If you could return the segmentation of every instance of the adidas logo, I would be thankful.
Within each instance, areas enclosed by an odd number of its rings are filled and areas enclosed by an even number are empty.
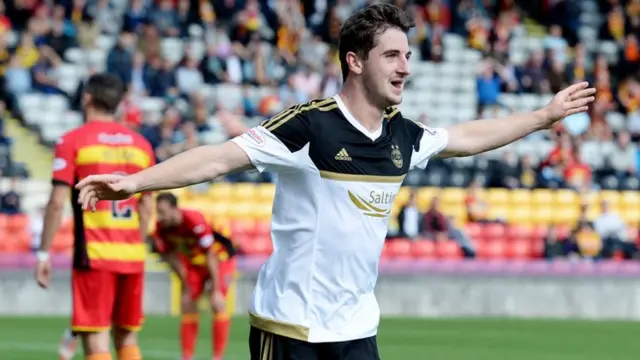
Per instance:
[[[342,148],[336,155],[335,158],[336,160],[345,161],[352,161],[352,159],[347,152],[346,149]]]

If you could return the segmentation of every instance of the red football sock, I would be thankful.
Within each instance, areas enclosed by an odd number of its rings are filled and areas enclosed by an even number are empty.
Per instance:
[[[213,320],[212,339],[214,358],[217,359],[221,359],[224,354],[228,341],[229,334],[231,321],[229,315],[225,313],[226,314],[216,314]]]
[[[181,331],[181,339],[182,355],[183,359],[191,359],[194,353],[198,334],[199,320],[199,314],[182,314]]]

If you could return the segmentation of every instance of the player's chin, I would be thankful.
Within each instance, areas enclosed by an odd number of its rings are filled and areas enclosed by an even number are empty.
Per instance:
[[[387,93],[386,99],[385,99],[388,105],[386,106],[390,106],[399,105],[402,101],[402,93],[397,93],[393,92],[388,94]]]

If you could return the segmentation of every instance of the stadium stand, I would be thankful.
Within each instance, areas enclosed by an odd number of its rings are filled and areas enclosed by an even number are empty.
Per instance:
[[[640,243],[640,154],[639,1],[447,0],[398,1],[393,3],[413,12],[418,26],[409,34],[413,49],[412,74],[400,109],[406,116],[433,127],[472,119],[532,110],[546,104],[552,93],[575,81],[586,79],[598,88],[597,103],[589,113],[572,116],[554,130],[533,135],[513,145],[476,157],[431,162],[427,170],[411,172],[393,210],[384,255],[390,258],[440,258],[527,259],[544,257],[633,258]],[[131,87],[121,112],[123,120],[146,136],[153,144],[159,161],[196,145],[219,143],[242,132],[240,123],[250,126],[294,103],[335,94],[341,83],[336,51],[338,30],[342,20],[365,2],[263,1],[254,0],[223,2],[180,0],[6,1],[0,16],[0,48],[5,100],[12,120],[37,135],[42,145],[50,147],[61,134],[83,123],[79,97],[87,74],[105,70],[120,75]],[[269,177],[246,173],[207,185],[177,191],[185,204],[205,211],[213,221],[228,223],[243,253],[266,256],[271,250],[268,225],[274,188]],[[34,176],[17,184],[23,206],[18,215],[0,215],[0,252],[26,252],[34,246],[40,213],[49,191],[48,180]],[[11,162],[11,140],[0,132],[0,168],[5,176],[23,176],[38,169]],[[72,224],[68,221],[55,242],[54,252],[70,253]],[[4,178],[1,188],[6,192],[13,182]],[[438,221],[427,226],[424,219]]]

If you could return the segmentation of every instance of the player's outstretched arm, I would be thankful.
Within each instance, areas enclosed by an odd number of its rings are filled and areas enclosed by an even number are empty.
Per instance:
[[[443,158],[461,156],[468,156],[492,150],[506,145],[537,131],[550,128],[566,117],[577,113],[587,111],[589,104],[595,100],[595,88],[589,88],[588,82],[582,82],[571,86],[557,93],[549,103],[543,108],[533,112],[514,115],[505,118],[476,120],[457,124],[447,128],[449,140],[444,150],[437,156]]]
[[[92,175],[80,181],[75,187],[80,190],[79,201],[85,209],[90,208],[94,209],[97,201],[102,200],[121,200],[129,197],[136,193],[179,188],[207,181],[237,171],[248,169],[252,167],[249,157],[239,146],[231,141],[218,145],[200,146],[179,154],[163,162],[132,175],[125,176],[119,175]]]

